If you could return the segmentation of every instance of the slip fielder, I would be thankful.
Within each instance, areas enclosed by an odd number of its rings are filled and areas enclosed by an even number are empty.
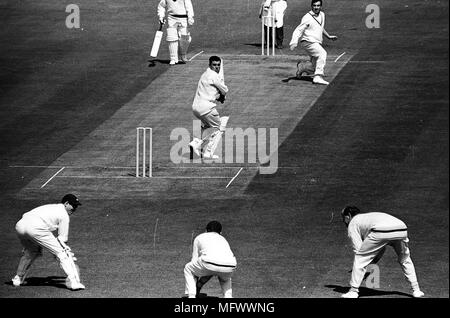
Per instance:
[[[343,209],[341,213],[343,221],[348,229],[348,235],[352,242],[354,253],[354,259],[350,284],[351,290],[341,296],[345,298],[358,298],[359,294],[359,287],[363,280],[366,269],[369,264],[376,264],[381,258],[385,251],[386,246],[392,246],[398,257],[398,261],[401,266],[403,273],[410,284],[415,298],[423,297],[424,293],[420,289],[416,275],[415,268],[410,256],[410,251],[408,245],[409,241],[407,231],[407,227],[403,221],[389,214],[380,212],[362,212],[356,207],[352,206],[348,206]]]
[[[184,269],[185,283],[185,293],[190,298],[195,298],[199,293],[204,284],[210,280],[213,276],[217,276],[221,287],[224,298],[232,298],[232,276],[237,264],[236,259],[226,239],[221,235],[222,227],[221,223],[217,221],[210,221],[206,227],[206,232],[199,235],[194,240],[193,245],[192,258],[190,262],[186,264]]]

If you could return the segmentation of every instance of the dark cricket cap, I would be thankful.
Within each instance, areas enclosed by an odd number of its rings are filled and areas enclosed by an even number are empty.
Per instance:
[[[75,195],[71,194],[66,194],[62,199],[62,203],[68,202],[73,206],[77,206],[82,205],[78,198]]]

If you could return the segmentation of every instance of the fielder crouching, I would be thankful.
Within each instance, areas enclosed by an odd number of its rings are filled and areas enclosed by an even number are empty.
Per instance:
[[[341,212],[343,220],[348,229],[348,235],[352,242],[354,253],[354,258],[351,278],[350,283],[350,291],[342,295],[343,298],[358,298],[359,294],[359,288],[363,280],[368,265],[377,263],[385,252],[386,246],[392,246],[397,255],[398,260],[404,275],[410,284],[413,292],[413,297],[418,298],[423,297],[424,293],[420,290],[416,274],[414,265],[411,259],[408,244],[409,241],[407,231],[407,227],[403,221],[391,215],[381,212],[361,212],[356,206],[347,206]]]
[[[66,282],[67,288],[74,290],[85,289],[85,286],[80,282],[78,269],[74,261],[73,255],[66,243],[68,239],[70,217],[81,203],[75,195],[71,194],[67,194],[62,199],[60,204],[49,204],[38,207],[24,214],[21,219],[17,222],[15,228],[23,249],[15,277],[12,280],[13,285],[17,287],[24,284],[25,279],[30,268],[33,263],[42,253],[43,248],[49,250],[59,262],[60,266],[67,275]],[[52,233],[57,230],[58,235],[57,237]]]
[[[193,249],[191,261],[185,265],[184,271],[185,281],[185,293],[190,298],[196,298],[204,284],[210,280],[213,276],[217,276],[219,281],[224,298],[232,298],[232,276],[237,264],[236,259],[226,239],[221,235],[222,225],[217,221],[210,221],[206,227],[206,232],[201,234],[196,237],[193,243]]]
[[[169,64],[174,65],[179,63],[179,51],[181,60],[183,63],[187,63],[187,52],[192,39],[188,30],[188,25],[191,26],[194,24],[194,13],[191,0],[161,0],[158,5],[157,10],[158,17],[161,24],[165,24],[166,22],[165,16],[167,12],[167,36],[166,38],[169,48],[170,60]]]

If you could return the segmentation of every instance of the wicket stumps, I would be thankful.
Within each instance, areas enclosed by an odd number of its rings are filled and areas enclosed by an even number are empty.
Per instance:
[[[136,132],[136,177],[152,177],[152,128],[148,127],[137,127]],[[148,176],[146,172],[147,168],[148,164]],[[142,168],[142,175],[140,175],[140,171]],[[146,157],[148,159],[148,163],[147,161]]]
[[[272,55],[275,55],[275,16],[274,16],[271,11],[271,14],[267,16],[262,16],[261,19],[261,33],[262,35],[261,40],[261,44],[262,50],[261,55],[271,55],[270,52],[270,46],[272,46]],[[265,31],[265,27],[267,24],[267,32],[266,45],[264,44],[265,40],[264,37]],[[270,33],[272,33],[271,42],[273,43],[270,43]]]

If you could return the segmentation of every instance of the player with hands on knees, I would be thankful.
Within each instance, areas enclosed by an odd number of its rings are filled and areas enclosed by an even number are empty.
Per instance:
[[[424,293],[420,290],[416,273],[415,268],[410,256],[409,242],[407,228],[406,224],[399,219],[389,214],[381,212],[361,212],[356,206],[346,206],[341,213],[342,219],[347,228],[348,236],[352,243],[354,254],[353,267],[351,272],[350,289],[347,293],[342,295],[343,298],[359,298],[359,288],[363,280],[368,265],[377,263],[385,252],[386,246],[391,246],[397,255],[397,259],[407,280],[410,284],[413,292],[413,297],[418,298],[423,297]]]

